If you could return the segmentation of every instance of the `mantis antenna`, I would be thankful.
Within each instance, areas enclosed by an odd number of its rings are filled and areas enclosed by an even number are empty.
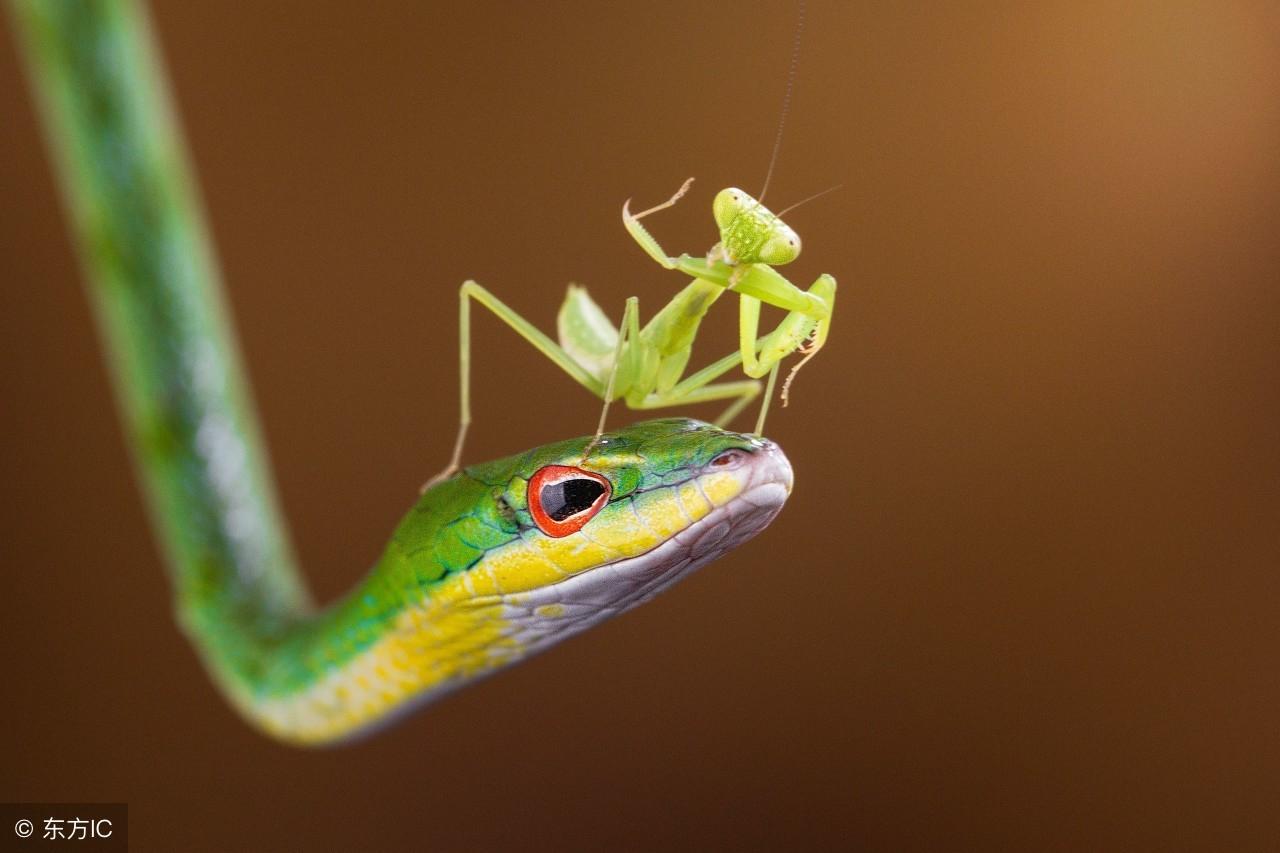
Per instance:
[[[837,184],[809,196],[787,207],[775,214],[779,218],[791,211],[807,203],[834,191],[838,189],[842,188],[843,184]]]
[[[805,4],[803,0],[799,0],[797,22],[793,44],[793,48],[782,108],[770,161],[763,186],[758,198],[760,202],[764,200],[778,156],[795,81],[797,75],[804,21]]]

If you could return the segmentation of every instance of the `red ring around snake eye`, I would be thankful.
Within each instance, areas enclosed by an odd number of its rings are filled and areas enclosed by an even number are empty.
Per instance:
[[[611,494],[611,484],[604,476],[572,466],[548,465],[539,469],[529,480],[526,494],[527,504],[534,521],[543,533],[553,538],[560,538],[578,531],[605,506]]]

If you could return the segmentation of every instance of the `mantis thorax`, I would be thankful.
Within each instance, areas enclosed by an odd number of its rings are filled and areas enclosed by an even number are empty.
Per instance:
[[[713,201],[713,213],[721,233],[720,248],[725,258],[732,263],[761,263],[769,265],[780,265],[788,263],[798,257],[802,243],[797,233],[755,198],[740,189],[730,187],[719,192]]]

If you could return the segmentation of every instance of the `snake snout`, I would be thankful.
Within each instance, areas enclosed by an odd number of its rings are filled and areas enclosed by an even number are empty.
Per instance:
[[[707,472],[724,471],[740,472],[745,491],[759,486],[775,485],[780,487],[786,496],[790,494],[794,480],[791,464],[779,446],[772,440],[751,436],[747,447],[729,449],[715,456],[706,466]]]
[[[791,492],[794,482],[792,466],[779,445],[769,439],[757,439],[755,449],[749,454],[750,478],[747,488],[752,491],[762,488],[767,492],[772,486],[781,491],[780,504]]]
[[[713,514],[680,537],[689,547],[692,555],[705,561],[739,545],[761,532],[780,511],[789,496],[793,483],[792,468],[781,448],[771,441],[752,437],[749,447],[727,451],[712,461],[708,468],[726,470],[740,483],[739,491]]]

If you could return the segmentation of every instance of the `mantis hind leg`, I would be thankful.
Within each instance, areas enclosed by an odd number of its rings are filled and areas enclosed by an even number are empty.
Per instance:
[[[463,448],[472,418],[470,404],[470,302],[474,300],[489,310],[579,383],[599,397],[605,393],[604,385],[554,341],[479,284],[469,280],[459,288],[459,369],[460,419],[453,450],[448,465],[420,487],[422,492],[447,479],[459,470]]]
[[[676,391],[661,395],[654,394],[630,406],[635,409],[648,410],[697,403],[733,399],[732,403],[713,421],[717,427],[725,427],[748,405],[760,394],[760,383],[755,380],[738,381],[705,385],[691,390],[682,392]]]

